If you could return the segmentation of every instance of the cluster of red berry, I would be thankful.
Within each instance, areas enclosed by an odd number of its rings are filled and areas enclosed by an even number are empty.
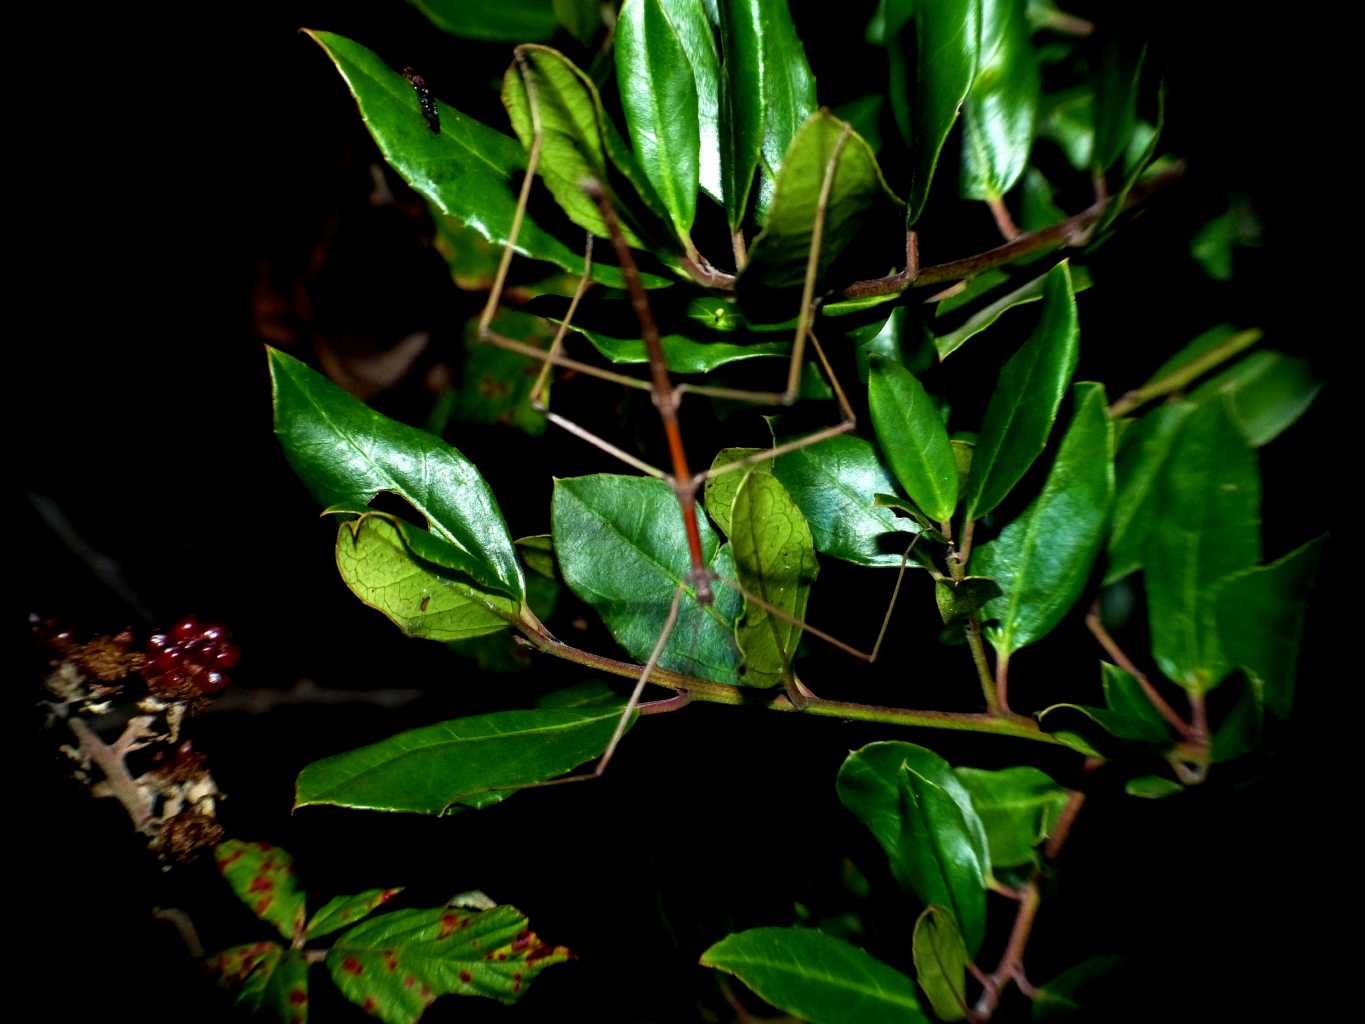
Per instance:
[[[143,672],[150,689],[164,696],[182,698],[196,695],[211,696],[220,692],[230,683],[225,671],[233,668],[240,659],[240,650],[229,641],[226,627],[216,624],[202,624],[192,617],[181,620],[167,633],[154,634],[149,639],[146,652],[147,662]]]

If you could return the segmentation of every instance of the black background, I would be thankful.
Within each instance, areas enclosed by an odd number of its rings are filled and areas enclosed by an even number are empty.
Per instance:
[[[528,675],[485,678],[438,646],[407,640],[345,592],[332,567],[331,530],[287,468],[270,432],[269,383],[251,309],[262,282],[307,281],[314,319],[299,326],[301,355],[311,331],[392,340],[424,328],[448,351],[478,300],[453,290],[421,224],[368,203],[375,152],[338,77],[299,26],[333,28],[424,72],[440,97],[502,128],[493,90],[508,52],[445,39],[404,4],[242,4],[220,20],[198,6],[169,15],[106,9],[44,30],[16,117],[11,200],[25,229],[13,387],[21,486],[16,627],[27,609],[56,613],[89,630],[161,624],[189,612],[227,622],[246,653],[236,685],[284,688],[305,677],[332,688],[422,687],[426,696],[394,713],[358,705],[205,716],[192,733],[227,794],[221,818],[233,836],[267,839],[293,851],[315,899],[377,885],[408,884],[415,906],[477,887],[526,911],[543,937],[572,946],[582,959],[544,974],[516,1010],[455,998],[436,1004],[429,1019],[701,1020],[700,1004],[724,1010],[696,955],[731,929],[791,922],[792,903],[840,909],[839,862],[851,856],[872,878],[865,945],[905,969],[914,908],[896,894],[879,851],[837,803],[832,780],[846,751],[881,737],[926,742],[954,762],[1003,767],[1038,755],[1029,745],[698,706],[645,723],[602,783],[526,793],[493,810],[438,821],[313,810],[290,816],[293,775],[312,759],[475,709],[517,706],[580,675],[538,662]],[[1322,913],[1346,874],[1322,789],[1324,728],[1336,701],[1322,585],[1309,626],[1296,722],[1273,733],[1272,753],[1216,772],[1211,784],[1173,801],[1092,800],[1067,847],[1026,960],[1037,983],[1097,950],[1128,954],[1132,980],[1108,1019],[1272,1018],[1332,987]],[[1130,387],[1196,332],[1221,321],[1264,326],[1273,346],[1305,356],[1327,373],[1336,336],[1316,312],[1338,197],[1320,25],[1247,19],[1240,5],[1145,4],[1132,27],[1152,38],[1169,83],[1169,149],[1190,161],[1188,181],[1093,261],[1098,286],[1082,300],[1082,377]],[[164,875],[149,861],[112,802],[93,803],[66,780],[44,736],[18,776],[33,806],[14,833],[34,853],[29,882],[53,1019],[70,1019],[79,1005],[167,1020],[227,1014],[166,928],[147,919],[153,904],[191,910],[210,948],[266,937],[207,865]],[[1262,451],[1266,555],[1274,558],[1328,528],[1329,390],[1300,425]],[[516,536],[548,529],[549,476],[617,469],[563,434],[536,441],[473,429],[455,441],[487,474]],[[907,626],[872,679],[814,648],[802,676],[829,696],[870,685],[887,702],[962,707],[975,693],[964,652],[936,647]],[[868,6],[792,4],[827,104],[881,87],[859,44]],[[1017,706],[1094,696],[1094,651],[1075,620],[1017,662]],[[1211,284],[1187,257],[1188,237],[1235,192],[1250,194],[1265,223],[1265,249],[1241,257],[1233,284]],[[866,574],[827,563],[811,614],[841,635],[870,637],[880,596]],[[584,383],[555,397],[620,432],[642,411]],[[37,511],[54,507],[82,543],[111,560],[137,604],[107,587]],[[989,217],[976,237],[924,238],[925,260],[947,259],[990,241]],[[315,975],[315,1019],[359,1019]],[[380,401],[387,412],[421,418],[423,394],[410,390]],[[1075,757],[1044,751],[1040,766],[1072,782]],[[993,373],[994,361],[964,350],[959,374]],[[918,578],[906,597],[925,616],[929,586]],[[998,1019],[1024,1019],[1028,1007],[1012,993]],[[992,943],[1002,943],[1010,915],[994,905]],[[28,695],[37,668],[11,684]],[[324,266],[309,264],[325,238]],[[697,445],[737,442],[732,432]]]

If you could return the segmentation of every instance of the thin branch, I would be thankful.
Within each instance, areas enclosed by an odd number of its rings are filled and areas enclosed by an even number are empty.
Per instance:
[[[1182,737],[1192,740],[1196,735],[1195,730],[1161,697],[1148,677],[1131,661],[1104,627],[1100,616],[1098,600],[1092,606],[1085,619],[1086,624],[1103,649],[1120,668],[1134,677],[1154,708]]]
[[[162,908],[158,907],[152,909],[151,913],[154,918],[168,922],[175,928],[191,957],[196,960],[203,959],[205,951],[192,920],[186,912],[177,908]]]
[[[124,759],[127,753],[139,746],[138,741],[150,735],[149,727],[153,720],[152,716],[138,716],[129,721],[124,732],[112,746],[106,745],[82,719],[75,717],[68,719],[68,726],[78,739],[80,752],[98,767],[105,776],[101,794],[113,796],[122,804],[137,830],[150,835],[155,833],[153,812],[150,801],[128,772]]]

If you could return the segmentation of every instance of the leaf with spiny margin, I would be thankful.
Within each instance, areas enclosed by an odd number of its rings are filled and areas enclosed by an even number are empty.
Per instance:
[[[969,951],[974,954],[983,942],[986,910],[985,887],[992,873],[987,835],[967,791],[945,760],[929,750],[906,742],[878,742],[851,753],[838,771],[837,789],[840,801],[868,827],[888,855],[892,874],[903,888],[918,895],[925,903],[941,905],[954,916]]]
[[[1103,692],[1106,705],[1102,708],[1068,703],[1054,704],[1039,713],[1040,725],[1051,732],[1054,723],[1047,718],[1061,710],[1075,711],[1085,716],[1111,736],[1124,741],[1168,747],[1175,741],[1171,727],[1150,702],[1137,679],[1124,669],[1107,662],[1101,662]]]
[[[305,894],[296,888],[292,855],[267,843],[229,840],[216,846],[214,854],[218,868],[240,899],[247,904],[258,917],[273,924],[287,940],[292,941],[303,929],[305,916]]]
[[[716,14],[714,0],[710,0],[710,12],[706,0],[658,0],[676,34],[692,74],[697,100],[699,132],[699,187],[718,203],[725,204],[720,133],[721,67],[715,32]]]
[[[733,975],[773,1006],[815,1024],[881,1024],[889,1019],[912,1024],[929,1024],[920,1008],[911,979],[845,941],[813,929],[768,927],[732,933],[703,952],[700,963]]]
[[[1192,402],[1226,399],[1228,409],[1253,447],[1259,447],[1272,440],[1286,429],[1306,411],[1325,383],[1313,371],[1308,362],[1273,351],[1261,351],[1252,354],[1203,384],[1190,395]]]
[[[943,417],[919,381],[899,363],[873,358],[869,361],[868,400],[872,420],[879,443],[905,493],[934,522],[944,522],[951,518],[956,507],[958,492],[956,467]]]
[[[571,959],[566,947],[547,945],[528,929],[524,913],[505,905],[473,914],[443,907],[395,911],[362,923],[341,936],[327,954],[325,963],[336,985],[347,998],[389,1024],[414,1024],[435,999],[446,994],[478,995],[509,1004],[518,1001],[531,981],[545,968]]]
[[[808,522],[818,552],[864,566],[900,567],[903,551],[911,545],[912,537],[903,535],[920,533],[920,525],[875,504],[875,495],[895,490],[893,482],[869,441],[845,434],[783,454],[774,461],[773,473],[792,496]],[[879,538],[896,533],[895,544],[883,550]]]
[[[533,144],[535,123],[527,81],[536,98],[541,132],[541,147],[538,171],[560,207],[572,221],[600,238],[610,237],[597,204],[581,187],[586,178],[595,180],[608,193],[627,241],[633,246],[676,250],[666,211],[655,190],[603,108],[598,90],[589,78],[559,51],[540,45],[526,44],[516,48],[516,57],[503,77],[502,100],[517,136],[528,151]]]
[[[454,448],[422,430],[386,418],[293,357],[269,347],[268,354],[273,386],[275,432],[291,465],[312,494],[323,506],[361,510],[383,492],[401,497],[427,520],[427,531],[402,523],[404,540],[420,558],[463,573],[480,584],[519,599],[524,598],[524,580],[507,528],[492,492],[473,464]]]
[[[934,339],[940,360],[945,359],[973,337],[992,325],[1006,312],[1014,308],[1043,298],[1049,275],[1044,274],[1013,289],[972,313],[958,328]],[[954,309],[980,294],[969,287],[967,292],[940,303],[936,310],[936,317]],[[1088,290],[1092,283],[1091,275],[1084,268],[1078,267],[1072,271],[1072,295]],[[996,277],[987,272],[973,280],[973,285],[980,281],[984,286],[983,291],[1005,280],[1004,276]]]
[[[666,208],[680,239],[686,239],[694,221],[699,177],[700,135],[698,94],[692,69],[679,37],[659,0],[625,0],[617,18],[614,45],[618,88],[630,138],[640,166]]]
[[[1115,469],[1117,485],[1113,518],[1110,524],[1104,585],[1108,586],[1141,569],[1147,536],[1156,518],[1157,481],[1185,420],[1195,409],[1190,402],[1176,402],[1162,405],[1143,416],[1123,436]]]
[[[1031,865],[1035,862],[1034,848],[1051,834],[1068,800],[1068,792],[1039,769],[1029,766],[1018,766],[995,771],[959,767],[953,770],[971,796],[972,804],[985,827],[993,868],[1007,868]]]
[[[520,603],[502,594],[476,587],[415,556],[404,542],[397,525],[384,515],[370,514],[339,525],[336,546],[336,564],[343,581],[362,603],[382,613],[406,635],[441,642],[450,642],[491,634],[508,628],[518,619]]]
[[[961,579],[941,577],[935,580],[935,595],[938,608],[945,625],[962,622],[978,611],[988,602],[1002,594],[999,584],[994,579],[978,576],[969,576]]]
[[[383,157],[410,186],[433,202],[442,213],[471,228],[497,247],[510,239],[518,196],[514,187],[528,160],[517,140],[479,122],[436,99],[441,131],[433,134],[426,123],[415,92],[407,80],[366,47],[333,33],[309,30],[308,34],[323,48],[345,80]],[[581,249],[575,250],[525,216],[517,235],[516,250],[526,256],[549,261],[570,272],[580,272],[584,263]],[[594,279],[621,288],[625,280],[616,266],[594,264]],[[646,287],[670,283],[666,278],[645,274]]]
[[[704,484],[704,506],[709,515],[723,534],[730,535],[734,500],[741,484],[748,474],[756,471],[771,474],[773,470],[772,460],[765,460],[742,469],[707,477]],[[712,473],[722,467],[758,454],[764,449],[752,448],[726,448],[718,452],[710,468]]]
[[[1280,719],[1288,718],[1292,708],[1299,647],[1307,608],[1307,598],[1326,544],[1326,536],[1314,539],[1272,563],[1231,576],[1222,583],[1215,596],[1217,629],[1229,662],[1244,669],[1258,689],[1262,691],[1266,705]]]
[[[498,712],[461,718],[396,734],[380,742],[313,762],[301,771],[296,782],[295,807],[330,805],[371,810],[432,814],[453,813],[464,808],[479,809],[499,802],[523,787],[556,777],[602,754],[622,714],[619,705],[586,709],[550,708]]]
[[[358,922],[404,890],[400,887],[367,890],[354,895],[334,897],[315,913],[306,926],[305,937],[310,940],[323,936]]]
[[[729,341],[705,339],[705,332],[698,331],[695,336],[676,333],[661,335],[660,341],[668,369],[673,373],[688,374],[704,374],[734,362],[766,357],[790,357],[791,340],[760,341],[738,344]],[[641,338],[619,338],[576,325],[572,328],[584,337],[613,364],[644,364],[650,360],[644,342]]]
[[[799,291],[805,279],[824,180],[837,149],[834,177],[825,212],[816,276],[817,288],[834,261],[850,246],[864,228],[903,204],[888,188],[871,148],[852,128],[826,111],[817,111],[806,120],[793,139],[777,178],[775,192],[764,228],[753,242],[747,263],[736,281],[736,293],[742,308],[767,309],[783,298],[791,301],[781,314],[788,317],[799,309]]]
[[[237,990],[236,1004],[251,1014],[270,1013],[284,1024],[307,1024],[309,999],[306,954],[300,951],[286,951],[276,943],[257,943],[228,949],[206,960],[205,967],[224,988]]]
[[[677,586],[686,581],[693,568],[677,496],[665,482],[651,478],[602,474],[556,480],[552,502],[553,536],[563,578],[570,588],[597,611],[618,643],[638,661],[647,661],[660,637]],[[716,586],[714,604],[698,605],[692,585],[686,584],[674,630],[660,655],[660,667],[725,683],[741,684],[734,633],[742,599],[736,590],[722,584]],[[697,517],[705,566],[731,580],[735,574],[729,545],[721,545],[705,517]]]
[[[552,3],[548,0],[408,0],[411,4],[423,13],[437,27],[455,36],[470,39],[517,43],[548,39],[556,32],[557,22]]]
[[[962,109],[963,123],[963,146],[961,192],[965,199],[997,200],[1011,189],[1025,170],[1032,145],[1041,92],[1041,75],[1026,12],[1026,0],[982,0],[973,82]]]
[[[780,482],[768,472],[745,473],[733,501],[731,540],[739,582],[749,592],[799,622],[804,621],[809,594],[819,570],[810,529],[802,513]],[[762,607],[750,603],[736,623],[736,641],[742,657],[740,673],[748,686],[774,686],[784,681],[802,634],[800,627]]]
[[[1042,317],[1033,334],[1001,369],[977,439],[963,500],[968,519],[977,519],[991,511],[1005,498],[1043,450],[1063,396],[1071,380],[1078,358],[1079,334],[1075,302],[1069,268],[1064,261],[1045,275]]]
[[[1260,478],[1256,455],[1220,400],[1202,404],[1187,417],[1161,472],[1157,486],[1156,515],[1145,546],[1144,564],[1153,657],[1166,677],[1188,689],[1203,693],[1217,685],[1231,668],[1221,644],[1214,617],[1216,593],[1224,578],[1255,566],[1260,561]]]
[[[912,948],[917,980],[939,1019],[946,1021],[962,1020],[967,1012],[965,977],[970,960],[952,914],[937,906],[929,906],[922,912],[915,925],[912,941]]]
[[[983,607],[982,617],[997,620],[985,633],[1002,658],[1042,638],[1057,625],[1079,597],[1103,543],[1114,496],[1113,425],[1109,418],[1102,385],[1084,382],[1074,385],[1076,413],[1059,449],[1041,493],[998,537],[972,551],[971,571],[997,580],[1004,593]]]

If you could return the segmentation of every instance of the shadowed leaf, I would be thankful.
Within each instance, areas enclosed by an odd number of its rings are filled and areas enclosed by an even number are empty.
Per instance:
[[[408,0],[438,27],[447,32],[464,38],[516,43],[549,39],[556,31],[557,23],[551,0]]]
[[[938,1018],[944,1021],[956,1021],[965,1018],[968,1005],[965,990],[966,971],[970,960],[952,914],[936,906],[929,906],[922,912],[915,925],[912,941],[912,948],[917,980]]]
[[[1041,770],[1028,766],[1018,766],[995,771],[961,767],[953,770],[967,790],[987,834],[992,866],[999,868],[1020,867],[1034,863],[1034,848],[1049,836],[1068,800],[1068,793]]]

